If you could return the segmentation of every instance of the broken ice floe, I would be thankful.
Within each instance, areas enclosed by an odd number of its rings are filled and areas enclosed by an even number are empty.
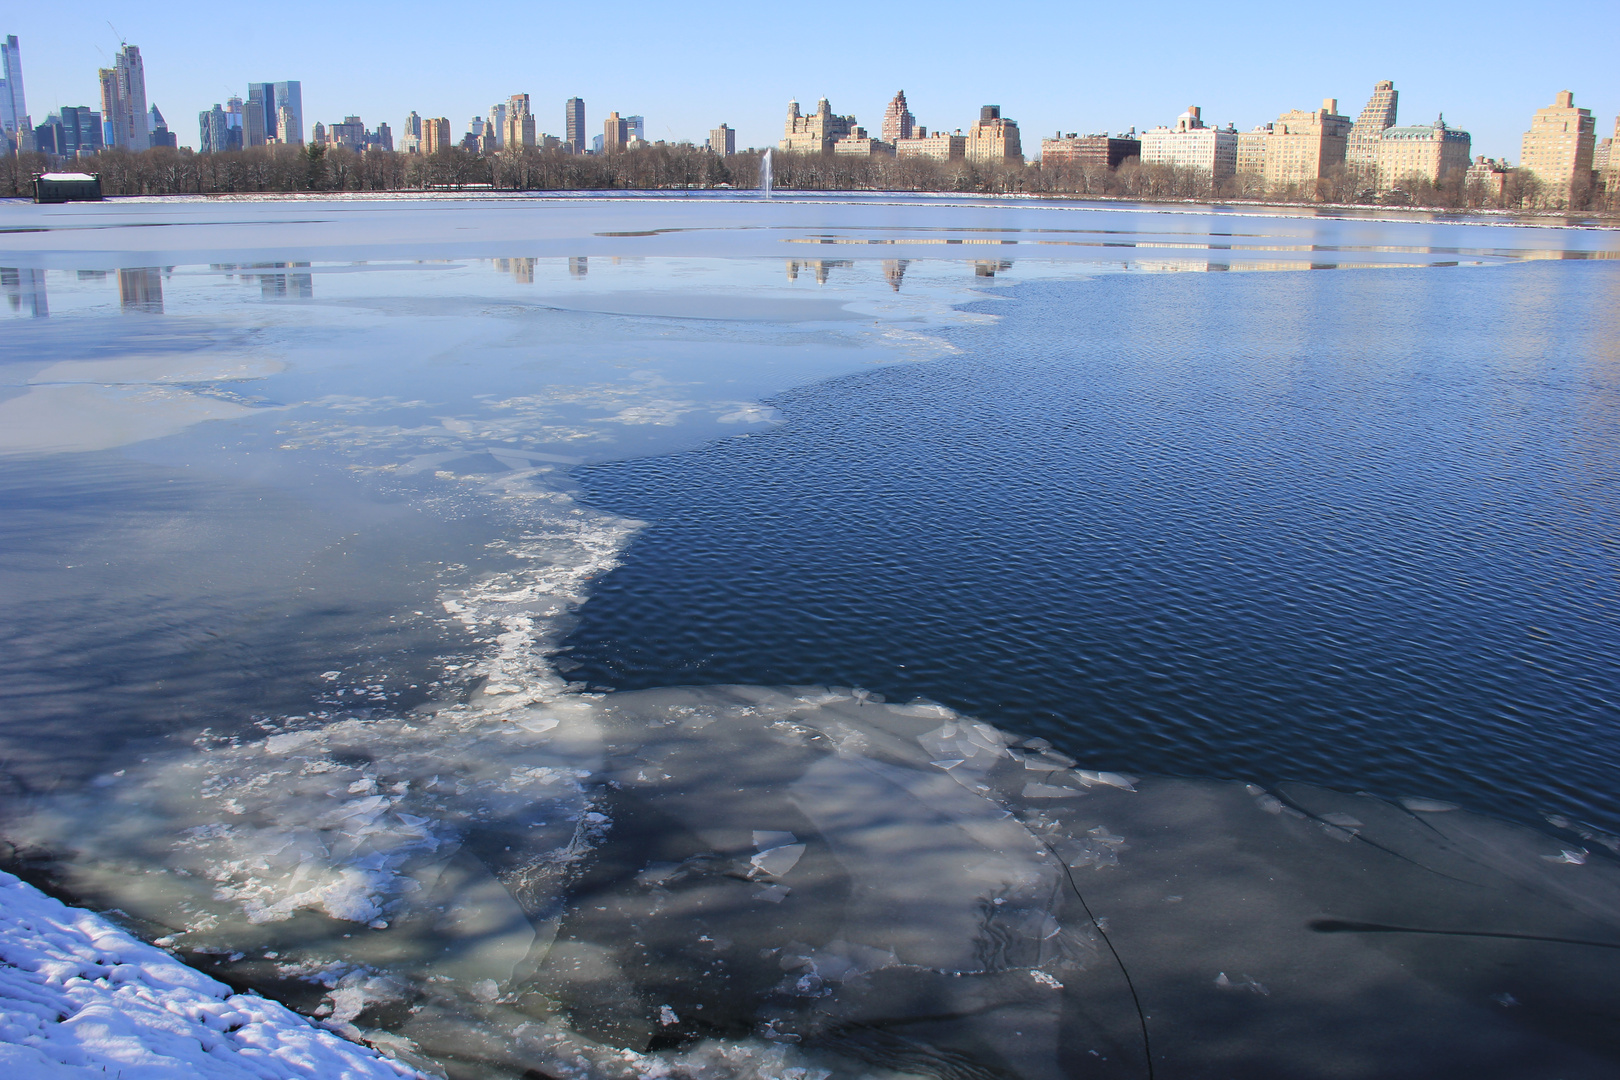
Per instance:
[[[1247,975],[1240,976],[1235,980],[1229,977],[1225,972],[1220,972],[1214,980],[1215,987],[1224,990],[1234,990],[1247,991],[1263,996],[1269,996],[1269,990],[1262,984]]]
[[[1620,873],[1609,859],[1567,847],[1553,857],[1543,836],[1457,811],[1443,813],[1320,789],[1135,778],[1078,768],[1056,751],[928,703],[888,704],[838,688],[707,687],[582,696],[539,680],[516,691],[409,717],[333,724],[127,771],[74,813],[61,804],[33,820],[43,845],[78,844],[74,884],[169,932],[166,942],[211,957],[242,980],[313,979],[322,1022],[423,1063],[476,1062],[483,1075],[762,1077],[938,1075],[946,1060],[977,1074],[1056,1080],[1104,1060],[1122,1076],[1141,1072],[1148,1024],[1155,1054],[1186,1071],[1262,1064],[1295,1075],[1327,1047],[1353,1076],[1398,1075],[1396,1047],[1435,1038],[1479,1075],[1504,1075],[1480,1048],[1506,1036],[1457,1004],[1506,992],[1473,979],[1514,966],[1514,998],[1578,1012],[1620,997],[1612,962]],[[1510,1038],[1574,1076],[1607,1053],[1601,1033],[1536,1026],[1537,1004]],[[1295,1035],[1241,1047],[1219,1038],[1240,998]],[[1323,1019],[1349,1015],[1393,1035],[1372,1044]],[[158,873],[130,874],[123,853],[142,844]]]

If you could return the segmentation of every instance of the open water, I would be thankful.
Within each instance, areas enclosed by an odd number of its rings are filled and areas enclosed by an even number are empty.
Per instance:
[[[757,438],[579,470],[592,503],[651,523],[617,572],[598,586],[570,643],[574,677],[617,689],[702,683],[852,683],[901,699],[919,695],[1044,736],[1108,767],[1173,775],[1292,779],[1399,794],[1429,793],[1523,819],[1559,809],[1620,826],[1620,747],[1614,727],[1620,682],[1615,576],[1620,514],[1620,277],[1615,268],[1543,264],[1481,272],[1126,277],[1017,284],[974,306],[997,322],[942,332],[957,357],[835,379],[773,398],[787,424]]]
[[[118,918],[183,958],[430,1071],[452,1076],[875,1077],[1613,1075],[1620,921],[1617,570],[1620,242],[1613,231],[1557,224],[935,198],[563,198],[165,201],[0,211],[0,836],[7,867]]]

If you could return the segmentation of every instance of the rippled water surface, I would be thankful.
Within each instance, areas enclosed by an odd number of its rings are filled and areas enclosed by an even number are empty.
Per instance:
[[[1019,285],[976,307],[998,321],[947,333],[958,357],[835,380],[774,399],[789,421],[781,430],[693,453],[593,467],[580,474],[598,504],[654,522],[621,569],[600,584],[573,640],[576,677],[621,688],[694,682],[855,682],[895,697],[920,694],[1045,735],[1115,767],[1179,774],[1301,779],[1399,794],[1428,792],[1521,816],[1562,808],[1620,824],[1620,631],[1615,604],[1620,532],[1620,275],[1614,268],[1540,265],[1443,273],[1373,272],[1351,276],[1109,278]]]

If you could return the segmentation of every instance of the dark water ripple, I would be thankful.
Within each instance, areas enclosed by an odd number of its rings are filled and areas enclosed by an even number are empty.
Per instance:
[[[598,504],[654,522],[594,593],[571,640],[574,677],[622,689],[686,683],[854,683],[899,699],[919,694],[1055,741],[1096,767],[1186,775],[1304,780],[1393,794],[1432,794],[1522,818],[1552,808],[1620,827],[1620,633],[1615,620],[1620,561],[1620,267],[1545,264],[1485,270],[1133,277],[1024,285],[987,306],[1001,321],[950,333],[961,357],[927,365],[894,367],[807,388],[778,400],[790,423],[771,434],[723,442],[693,453],[594,467],[579,474]]]

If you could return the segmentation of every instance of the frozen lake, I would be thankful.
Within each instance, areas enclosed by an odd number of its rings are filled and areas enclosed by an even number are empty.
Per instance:
[[[1617,522],[1620,517],[1620,232],[1545,225],[963,199],[570,196],[541,198],[179,201],[0,207],[0,832],[8,867],[76,898],[238,988],[253,988],[418,1067],[454,1076],[979,1077],[1393,1075],[1612,1076],[1620,941]]]

